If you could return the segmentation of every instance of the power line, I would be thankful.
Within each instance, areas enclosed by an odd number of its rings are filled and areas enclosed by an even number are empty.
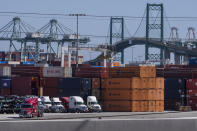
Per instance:
[[[52,13],[43,13],[27,12],[5,12],[1,11],[0,14],[12,14],[27,15],[34,15],[49,16],[59,16],[68,17],[72,17],[74,16],[69,16],[69,14]],[[89,17],[93,17],[104,18],[119,17],[129,18],[140,19],[144,17],[142,16],[123,16],[125,15],[119,16],[109,16],[105,15],[107,16],[103,15],[90,15],[92,14],[88,15],[88,14],[85,16]],[[168,17],[164,17],[164,18],[173,19],[197,19],[197,16],[172,16]],[[152,18],[157,18],[155,17],[149,17]]]

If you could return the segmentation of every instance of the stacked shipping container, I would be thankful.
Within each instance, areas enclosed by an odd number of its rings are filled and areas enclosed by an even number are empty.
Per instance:
[[[188,102],[187,100],[189,106],[191,106],[192,110],[197,110],[197,79],[188,79],[187,82],[186,87],[187,91],[186,91],[188,95],[187,94],[188,98]]]
[[[163,111],[164,109],[164,79],[162,78],[156,78],[156,68],[153,66],[140,66],[136,67],[116,68],[111,68],[111,76],[115,78],[107,79],[103,79],[102,82],[102,90],[103,106],[105,111],[139,111]]]
[[[60,78],[58,82],[58,96],[62,97],[69,96],[80,96],[84,98],[86,101],[86,97],[90,95],[91,93],[91,88],[92,84],[91,82],[91,78]]]
[[[3,96],[10,95],[11,93],[11,67],[9,66],[0,66],[0,95]]]
[[[165,96],[164,95],[165,103],[165,110],[178,110],[181,105],[183,106],[186,105],[186,80],[181,78],[166,78],[165,81],[164,86],[165,84],[165,88],[164,92]]]

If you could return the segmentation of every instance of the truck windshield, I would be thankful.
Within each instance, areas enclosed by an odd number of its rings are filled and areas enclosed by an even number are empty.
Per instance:
[[[98,104],[98,102],[90,102],[91,106],[92,105]]]
[[[54,102],[54,105],[61,105],[61,102]]]
[[[32,105],[28,104],[22,104],[22,106],[20,107],[25,108],[32,108]]]
[[[76,105],[83,105],[85,103],[80,102],[76,102]]]
[[[43,102],[46,104],[51,104],[51,102]]]

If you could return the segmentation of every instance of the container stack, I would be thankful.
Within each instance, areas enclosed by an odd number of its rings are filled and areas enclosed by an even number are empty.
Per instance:
[[[103,107],[105,111],[123,111],[144,112],[156,112],[154,111],[160,112],[164,111],[164,79],[162,78],[156,78],[156,68],[153,66],[139,66],[135,67],[117,68],[112,68],[111,71],[111,75],[113,78],[106,79],[102,79],[102,89]]]
[[[11,94],[11,67],[9,66],[0,66],[0,95],[2,96],[6,96]]]
[[[80,96],[84,98],[84,99],[91,94],[91,87],[92,85],[91,80],[93,79],[89,78],[60,78],[58,81],[58,96],[63,97],[68,96],[66,97],[73,96]]]
[[[186,86],[188,99],[188,105],[191,106],[192,110],[197,110],[197,79],[188,79],[187,82]]]
[[[165,81],[164,86],[165,84],[165,88],[164,92],[165,96],[164,95],[165,103],[165,110],[179,110],[179,107],[182,106],[186,105],[186,80],[182,78],[166,78]]]

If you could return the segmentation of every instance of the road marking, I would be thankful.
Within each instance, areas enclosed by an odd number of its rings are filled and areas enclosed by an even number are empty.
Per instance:
[[[0,121],[0,123],[15,123],[28,122],[26,123],[33,122],[58,122],[56,121],[60,122],[71,121],[75,122],[88,121],[121,121],[119,120],[124,121],[144,121],[159,120],[191,120],[191,119],[195,120],[196,119],[197,121],[197,117],[181,117],[179,118],[147,118],[143,119],[141,118],[137,119],[139,118],[133,119],[94,119],[96,118],[92,119],[63,119],[47,120],[17,120],[11,121],[13,120],[7,121]]]

